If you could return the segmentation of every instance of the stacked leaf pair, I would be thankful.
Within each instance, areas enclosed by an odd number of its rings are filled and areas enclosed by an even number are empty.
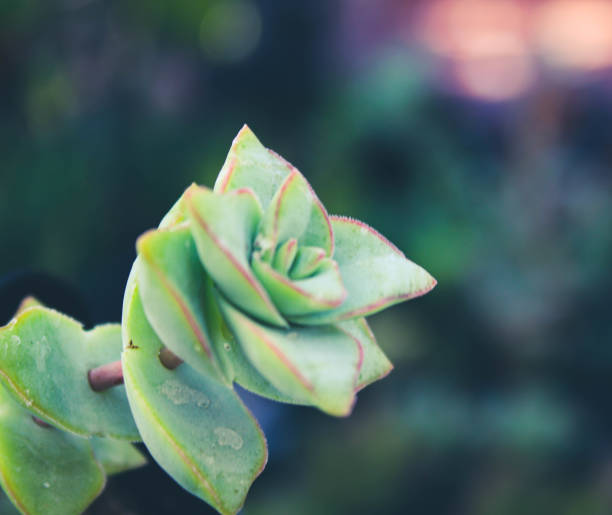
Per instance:
[[[96,394],[90,387],[87,378],[88,370],[119,359],[121,351],[120,324],[106,324],[85,332],[78,322],[29,298],[24,301],[12,321],[0,329],[0,468],[0,483],[13,504],[21,513],[29,515],[78,515],[103,491],[107,476],[145,464],[144,458],[129,442],[141,440],[132,418],[123,386]]]
[[[144,234],[137,242],[138,254],[126,290],[123,319],[123,370],[130,405],[141,436],[154,457],[181,485],[223,513],[237,513],[254,478],[261,472],[267,459],[266,441],[259,427],[232,387],[233,382],[255,393],[279,401],[313,406],[339,417],[350,414],[358,390],[389,373],[392,366],[376,342],[364,318],[391,305],[424,294],[435,286],[435,280],[377,232],[357,220],[329,215],[302,174],[280,156],[263,147],[246,125],[235,139],[213,190],[192,185],[163,219],[158,229]],[[186,364],[172,369],[162,365],[159,356],[165,347]]]

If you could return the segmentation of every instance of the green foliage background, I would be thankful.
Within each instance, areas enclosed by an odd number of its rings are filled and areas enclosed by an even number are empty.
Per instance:
[[[118,319],[136,237],[153,226],[192,180],[212,186],[234,134],[246,121],[265,144],[288,158],[306,175],[331,213],[350,214],[375,226],[440,281],[432,294],[372,317],[372,327],[396,368],[388,378],[362,393],[352,418],[337,421],[314,411],[248,398],[270,439],[271,457],[266,473],[257,480],[246,503],[245,514],[421,513],[487,515],[556,513],[564,515],[609,513],[611,504],[612,412],[610,405],[612,354],[609,314],[612,246],[612,101],[609,76],[590,76],[574,82],[543,74],[535,91],[512,103],[484,106],[441,86],[431,58],[382,31],[365,34],[347,13],[360,10],[349,2],[191,1],[168,2],[73,0],[4,1],[0,6],[0,276],[18,271],[41,271],[66,281],[79,293],[92,323]],[[106,492],[91,508],[91,513],[176,513],[176,508],[206,512],[207,507],[190,498],[154,467],[112,479]],[[394,2],[381,2],[382,24],[393,15]]]

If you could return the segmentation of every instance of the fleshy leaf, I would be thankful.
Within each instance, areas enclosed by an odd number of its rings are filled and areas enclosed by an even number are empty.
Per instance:
[[[278,244],[283,243],[292,237],[297,238],[300,246],[316,246],[324,249],[329,257],[333,252],[333,235],[330,221],[325,209],[315,194],[307,180],[297,169],[293,169],[280,186],[266,210],[259,229],[261,234],[272,242],[274,247]]]
[[[103,467],[106,475],[112,475],[144,466],[148,462],[142,454],[136,447],[128,442],[116,440],[108,438],[101,438],[93,437],[90,440],[96,459]]]
[[[275,325],[285,326],[286,323],[253,273],[249,263],[253,240],[261,215],[261,207],[251,190],[238,190],[229,194],[219,195],[205,188],[192,187],[185,193],[185,200],[192,233],[200,259],[217,286],[230,299],[243,309],[262,320]]]
[[[4,388],[0,386],[0,481],[3,488],[14,504],[25,515],[79,515],[99,495],[105,484],[104,470],[94,457],[90,444],[88,440],[60,430],[56,428],[44,428],[34,422],[30,413],[13,401]]]
[[[160,363],[158,356],[162,344],[145,318],[137,287],[130,288],[131,298],[126,300],[123,320],[129,340],[125,342],[122,358],[125,382],[131,407],[145,443],[156,461],[185,489],[209,503],[222,514],[235,514],[241,507],[250,485],[264,467],[267,460],[267,451],[265,438],[257,423],[233,389],[207,376],[198,374],[191,367],[183,365],[172,371],[167,369]]]
[[[318,274],[304,279],[292,280],[276,271],[267,263],[261,260],[256,252],[252,260],[252,266],[258,278],[265,287],[268,293],[281,313],[288,318],[332,309],[340,305],[345,298],[346,294],[336,263],[329,258],[325,258],[325,263],[322,264]]]
[[[296,404],[304,404],[303,400],[293,398],[282,393],[268,382],[254,367],[245,355],[243,350],[234,337],[222,317],[217,302],[217,297],[210,277],[207,282],[207,288],[205,308],[206,312],[206,318],[213,344],[221,358],[227,377],[234,381],[244,388],[258,395],[280,402]]]
[[[166,229],[172,227],[181,223],[185,221],[184,198],[183,194],[175,203],[162,219],[160,222],[159,227],[161,229]]]
[[[39,306],[43,306],[43,304],[36,298],[32,296],[27,296],[20,303],[14,316],[15,317],[19,316],[22,312],[29,308]]]
[[[292,327],[286,330],[262,325],[247,317],[219,296],[221,310],[229,326],[252,363],[276,388],[296,399],[303,399],[331,415],[345,416],[350,413],[354,400],[354,388],[361,364],[362,352],[360,343],[349,334],[340,330],[334,326],[300,327]]]
[[[298,252],[298,248],[297,239],[291,238],[281,245],[280,245],[275,254],[272,265],[278,272],[284,275],[287,275],[294,262]]]
[[[420,296],[431,290],[436,284],[435,279],[421,267],[406,258],[402,252],[379,233],[362,222],[348,218],[331,216],[336,245],[334,260],[338,263],[342,279],[348,294],[346,300],[337,308],[324,312],[305,316],[293,317],[292,321],[303,324],[325,324],[372,314],[394,304]]]
[[[325,261],[325,251],[318,247],[302,246],[299,250],[289,274],[290,278],[297,279],[305,278],[317,272]]]
[[[17,401],[41,418],[62,429],[84,436],[108,436],[124,440],[139,441],[139,434],[132,418],[123,386],[117,386],[102,392],[93,392],[88,381],[88,371],[99,366],[118,360],[121,352],[121,332],[119,324],[102,325],[86,332],[78,322],[49,308],[35,306],[27,309],[6,326],[0,329],[0,379]]]
[[[215,183],[214,192],[223,193],[243,188],[249,188],[253,190],[261,202],[264,209],[268,206],[274,195],[287,175],[292,171],[293,167],[277,154],[265,148],[248,126],[244,125],[235,138],[223,166]]]
[[[387,357],[377,344],[375,337],[364,317],[338,323],[337,326],[341,329],[347,332],[360,341],[363,351],[363,361],[355,387],[357,392],[358,391],[389,374],[393,368],[393,366]]]
[[[211,344],[204,317],[204,294],[206,274],[200,262],[188,224],[181,224],[170,229],[150,231],[139,238],[137,245],[139,256],[135,266],[140,293],[147,317],[159,337],[170,350],[201,373],[210,374],[222,380],[223,375]]]

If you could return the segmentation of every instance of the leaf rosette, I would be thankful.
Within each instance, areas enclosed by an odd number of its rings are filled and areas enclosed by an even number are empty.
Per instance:
[[[257,423],[232,388],[235,383],[259,395],[279,401],[314,406],[331,415],[348,416],[358,390],[387,374],[393,367],[377,343],[364,317],[430,291],[437,283],[424,269],[407,259],[401,251],[368,225],[348,217],[330,216],[304,176],[295,167],[260,143],[246,125],[235,138],[213,190],[192,184],[163,219],[159,227],[142,235],[137,242],[137,256],[126,290],[123,319],[123,370],[130,405],[142,438],[157,461],[187,489],[207,501],[223,514],[239,511],[252,481],[262,470],[267,458],[266,442]],[[187,365],[171,371],[157,359],[167,349]]]

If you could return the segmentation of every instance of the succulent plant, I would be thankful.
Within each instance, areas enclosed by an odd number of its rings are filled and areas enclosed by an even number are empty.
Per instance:
[[[332,415],[349,415],[357,390],[387,374],[392,366],[375,341],[364,317],[398,302],[424,294],[435,285],[435,280],[372,228],[351,218],[330,216],[302,174],[284,159],[264,147],[246,125],[237,135],[213,189],[191,185],[155,230],[145,233],[137,242],[138,255],[126,291],[123,320],[124,340],[123,365],[129,401],[143,440],[157,461],[186,488],[224,513],[234,513],[240,508],[251,482],[261,472],[267,457],[266,442],[258,426],[231,386],[234,382],[255,393],[279,401],[315,406]],[[170,371],[156,358],[165,347],[189,366]]]
[[[3,488],[15,506],[24,514],[64,515],[81,513],[104,488],[106,476],[144,465],[145,459],[129,442],[140,440],[122,387],[96,393],[90,388],[87,378],[88,370],[119,358],[121,350],[120,325],[111,323],[85,332],[78,322],[43,305],[29,297],[21,305],[14,318],[0,331],[0,479]]]
[[[137,255],[126,288],[123,307],[121,368],[100,350],[94,359],[95,335],[115,331],[117,327],[94,329],[87,334],[56,312],[46,323],[24,322],[20,331],[10,325],[0,330],[0,378],[18,402],[49,424],[84,437],[137,438],[134,425],[154,459],[181,485],[225,515],[236,513],[243,505],[248,489],[267,463],[267,442],[258,424],[235,391],[234,383],[252,392],[277,401],[312,406],[337,417],[350,414],[358,390],[388,374],[392,366],[375,339],[364,317],[397,303],[423,294],[435,287],[435,280],[374,229],[354,219],[329,215],[303,175],[282,157],[264,147],[246,125],[235,139],[213,189],[190,185],[157,227],[138,238]],[[60,329],[73,330],[57,346],[76,345],[63,351],[66,378],[56,379],[57,369],[40,377],[32,372],[41,356],[30,350],[30,368],[23,372],[19,354],[12,337],[27,334],[48,338]],[[75,413],[62,388],[79,391],[78,401],[91,416]],[[122,389],[105,389],[123,380],[133,420],[128,412]],[[18,380],[5,371],[9,369],[19,370]],[[32,392],[32,400],[24,400],[23,391]],[[120,411],[121,422],[113,426]],[[35,509],[26,513],[44,513]]]

